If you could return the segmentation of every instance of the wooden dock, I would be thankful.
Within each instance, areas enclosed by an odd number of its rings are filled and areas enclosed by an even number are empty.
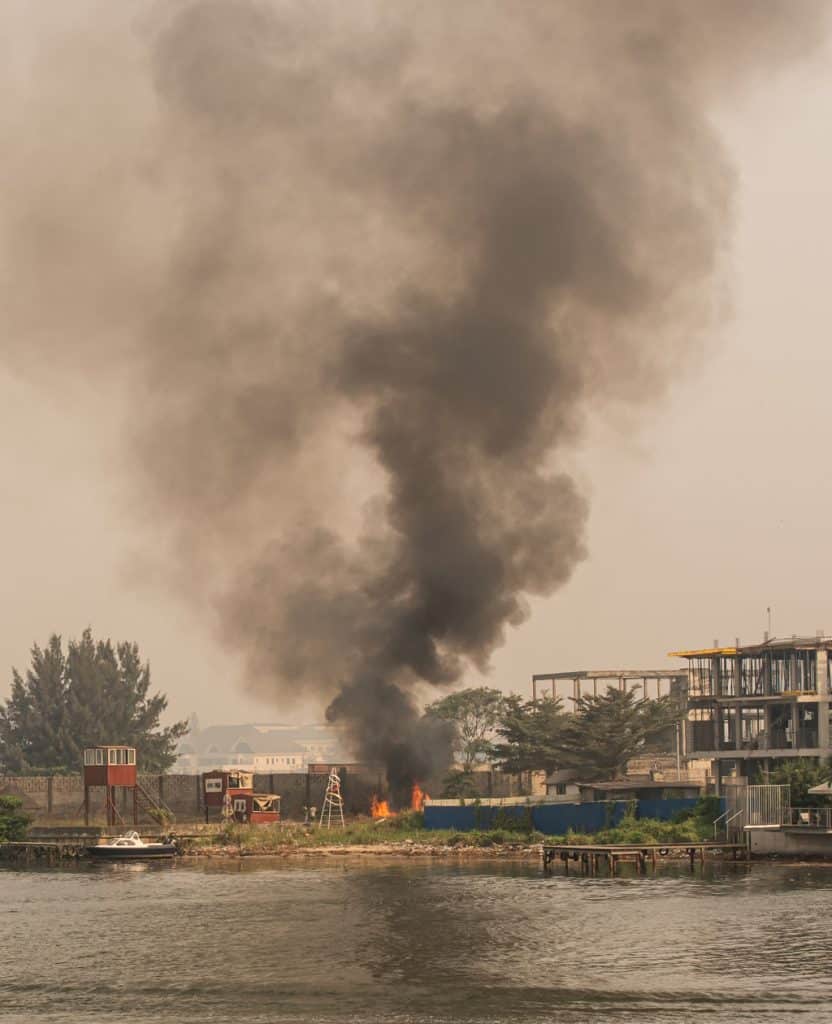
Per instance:
[[[697,860],[703,865],[708,857],[735,860],[747,858],[747,848],[745,844],[711,842],[686,843],[597,845],[575,844],[542,844],[543,871],[551,871],[553,865],[559,861],[563,864],[565,873],[569,873],[570,863],[584,875],[597,876],[605,871],[611,877],[616,876],[618,864],[635,863],[638,874],[646,874],[649,866],[654,872],[660,861],[687,857],[692,871]]]

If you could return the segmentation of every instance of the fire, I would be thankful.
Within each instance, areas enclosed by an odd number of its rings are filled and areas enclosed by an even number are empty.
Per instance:
[[[425,800],[429,798],[429,794],[422,790],[418,783],[414,783],[413,785],[411,797],[411,810],[416,811],[421,811],[424,807]]]
[[[375,793],[372,798],[371,807],[371,815],[373,819],[377,819],[391,817],[392,815],[388,802],[385,800],[379,800]]]
[[[396,812],[392,811],[387,800],[382,800],[374,793],[371,803],[370,812],[373,819],[391,818],[396,816]],[[422,811],[425,801],[430,796],[420,787],[418,783],[414,783],[412,788],[410,809],[414,811]]]

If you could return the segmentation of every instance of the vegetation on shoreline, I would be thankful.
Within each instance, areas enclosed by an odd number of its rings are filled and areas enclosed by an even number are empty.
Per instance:
[[[236,851],[241,855],[276,854],[330,847],[416,847],[423,849],[475,847],[479,848],[521,846],[539,843],[544,838],[540,833],[502,828],[469,831],[424,829],[423,815],[419,812],[402,813],[394,818],[375,821],[368,820],[348,823],[346,827],[326,829],[313,825],[284,824],[273,826],[257,826],[230,824],[214,834],[189,841],[185,852],[201,853],[219,849]]]
[[[22,800],[12,796],[0,796],[0,842],[15,842],[24,840],[28,827],[31,822],[31,817],[22,810]]]
[[[635,807],[631,805],[619,823],[593,833],[585,833],[569,830],[565,836],[548,836],[547,841],[553,843],[573,843],[585,845],[644,844],[692,842],[702,842],[713,838],[713,822],[719,813],[719,799],[714,797],[701,797],[693,810],[680,812],[670,821],[635,817]]]
[[[404,813],[390,819],[352,822],[341,828],[322,829],[316,825],[282,824],[273,826],[227,825],[218,832],[189,841],[186,851],[195,853],[230,852],[242,855],[269,855],[321,848],[410,847],[423,850],[457,848],[524,848],[541,843],[622,844],[645,844],[681,842],[700,842],[711,837],[714,812],[712,798],[703,798],[692,811],[682,812],[671,822],[635,817],[632,807],[619,823],[592,834],[571,831],[561,836],[545,835],[516,820],[500,824],[496,827],[469,831],[425,829],[423,815],[419,812]]]

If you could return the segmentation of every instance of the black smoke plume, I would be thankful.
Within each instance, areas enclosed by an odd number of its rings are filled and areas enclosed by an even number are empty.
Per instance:
[[[397,796],[447,758],[447,737],[420,722],[414,697],[422,685],[451,686],[472,666],[483,670],[509,627],[524,621],[527,595],[548,595],[567,580],[584,553],[587,506],[561,459],[596,406],[640,407],[696,350],[720,303],[720,267],[731,227],[732,174],[709,116],[737,84],[807,50],[819,36],[821,5],[773,0],[592,0],[316,3],[206,0],[155,5],[78,4],[73,18],[47,17],[32,28],[31,66],[16,88],[19,153],[6,173],[6,231],[14,257],[9,311],[12,356],[19,367],[34,355],[99,373],[128,370],[131,492],[163,543],[165,570],[188,595],[216,610],[223,640],[246,655],[250,683],[282,700],[315,692],[353,736],[360,756],[384,762]]]

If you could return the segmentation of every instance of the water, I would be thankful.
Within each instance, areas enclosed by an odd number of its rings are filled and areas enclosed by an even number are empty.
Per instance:
[[[664,868],[656,878],[589,879],[542,875],[535,865],[495,863],[456,866],[418,861],[320,864],[245,862],[109,865],[29,871],[0,869],[0,1022],[154,1022],[333,1022],[595,1022],[829,1022],[832,1018],[828,980],[832,943],[832,868],[716,867],[701,875]]]

